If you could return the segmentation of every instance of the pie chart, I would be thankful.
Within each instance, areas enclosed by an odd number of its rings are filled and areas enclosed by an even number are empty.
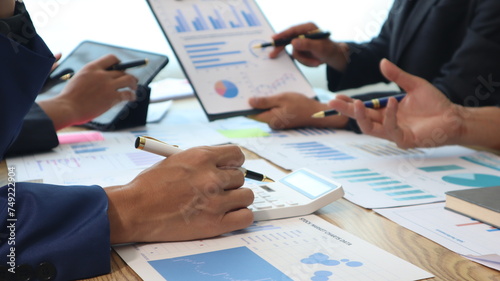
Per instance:
[[[485,174],[469,173],[465,173],[461,174],[456,174],[448,175],[441,178],[446,182],[458,185],[470,187],[489,187],[493,186],[500,185],[500,177],[498,176]]]
[[[227,80],[220,80],[215,83],[215,91],[221,96],[227,98],[233,98],[237,96],[238,94],[238,90],[237,86],[233,83]]]

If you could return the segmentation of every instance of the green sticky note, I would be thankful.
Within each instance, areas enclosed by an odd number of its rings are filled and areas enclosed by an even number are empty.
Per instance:
[[[266,132],[259,128],[246,128],[248,129],[243,129],[223,130],[218,130],[218,132],[228,138],[242,138],[263,137],[271,135],[267,132]]]

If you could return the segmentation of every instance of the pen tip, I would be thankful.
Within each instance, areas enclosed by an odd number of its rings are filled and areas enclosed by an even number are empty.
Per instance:
[[[265,175],[262,181],[263,182],[267,182],[271,183],[276,182],[274,180],[266,176]]]
[[[325,117],[325,113],[322,111],[320,112],[315,113],[310,117],[315,118],[323,118]]]
[[[259,48],[263,47],[259,44],[253,46],[251,47],[257,49],[255,48]]]

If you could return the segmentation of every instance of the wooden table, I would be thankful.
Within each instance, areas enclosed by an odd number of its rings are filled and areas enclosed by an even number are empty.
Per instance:
[[[481,280],[500,281],[500,272],[470,261],[430,240],[403,227],[379,215],[373,211],[358,206],[344,199],[340,199],[316,212],[320,217],[349,232],[431,273],[437,277],[428,280],[441,280],[446,281],[457,280]],[[142,280],[120,257],[113,249],[111,256],[111,262],[112,270],[110,274],[90,279],[95,281],[114,280]],[[4,160],[0,164],[0,184],[5,184],[7,167]],[[178,105],[179,110],[194,109],[190,103]],[[247,158],[252,159],[259,157],[249,151],[245,151]]]

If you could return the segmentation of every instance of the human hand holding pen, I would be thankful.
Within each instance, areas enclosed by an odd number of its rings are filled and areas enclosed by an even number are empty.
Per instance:
[[[121,71],[106,71],[107,68],[120,62],[117,57],[113,55],[107,55],[84,66],[64,87],[61,92],[55,97],[37,102],[52,120],[54,124],[55,129],[58,130],[68,126],[86,123],[105,112],[114,105],[122,101],[130,101],[135,99],[135,93],[133,92],[137,87],[137,79],[131,75]]]
[[[180,153],[176,153],[160,161],[142,172],[128,184],[121,186],[108,187],[104,189],[108,196],[109,205],[108,214],[110,225],[112,244],[138,242],[181,241],[208,238],[247,227],[253,222],[253,212],[246,207],[253,203],[254,196],[252,190],[241,187],[244,182],[243,174],[235,169],[223,169],[219,167],[241,166],[245,158],[240,148],[233,145],[225,146],[203,147],[190,148]]]
[[[177,147],[158,140],[150,137],[143,136],[141,137],[137,137],[135,144],[135,148],[159,155],[169,157],[175,154],[184,151]],[[240,166],[230,167],[220,167],[230,169],[232,168],[240,170],[247,178],[259,181],[266,182],[273,182],[275,181],[264,175],[248,170]]]
[[[315,67],[325,63],[341,72],[344,71],[347,64],[348,56],[348,46],[343,43],[336,43],[329,39],[318,40],[303,38],[296,38],[301,35],[315,32],[320,29],[313,23],[307,23],[291,27],[291,28],[276,34],[271,38],[274,40],[281,40],[290,38],[295,38],[291,41],[291,45],[293,46],[292,55],[299,62],[307,66]],[[269,55],[271,58],[275,58],[286,48],[282,46],[278,46],[273,49]]]
[[[458,143],[460,136],[460,126],[464,123],[461,114],[463,108],[452,103],[448,98],[429,82],[421,78],[408,74],[389,61],[385,59],[380,62],[381,72],[389,81],[393,81],[406,91],[406,97],[399,102],[393,97],[389,99],[386,107],[378,110],[365,107],[362,101],[343,97],[330,101],[329,105],[346,116],[356,119],[363,133],[393,141],[401,148],[424,147]]]

